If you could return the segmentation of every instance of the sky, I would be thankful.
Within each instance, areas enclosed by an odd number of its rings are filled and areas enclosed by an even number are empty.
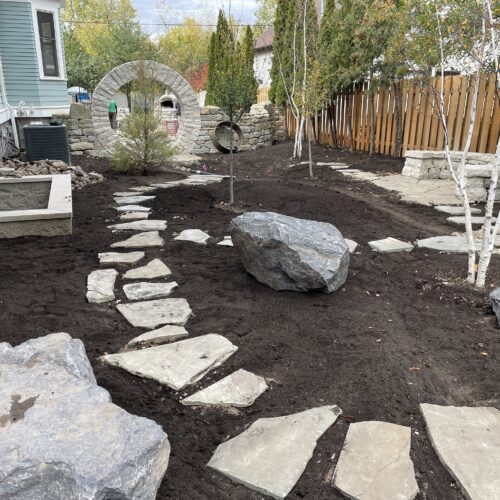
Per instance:
[[[132,0],[137,12],[141,23],[145,25],[144,28],[152,34],[164,32],[165,28],[157,25],[163,22],[176,23],[181,23],[186,16],[193,17],[206,24],[215,24],[217,19],[218,9],[223,8],[227,15],[230,6],[231,13],[237,20],[243,24],[252,24],[255,20],[255,12],[257,8],[257,4],[256,0]]]

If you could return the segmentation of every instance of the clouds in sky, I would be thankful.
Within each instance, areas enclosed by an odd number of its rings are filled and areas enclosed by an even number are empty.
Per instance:
[[[165,28],[157,25],[163,21],[169,23],[182,23],[185,17],[193,17],[206,24],[215,24],[217,19],[218,10],[222,7],[227,14],[230,8],[231,13],[237,20],[243,24],[252,24],[255,20],[255,12],[257,8],[257,0],[148,0],[132,0],[137,11],[140,22],[144,24],[145,29],[153,34],[163,32]]]

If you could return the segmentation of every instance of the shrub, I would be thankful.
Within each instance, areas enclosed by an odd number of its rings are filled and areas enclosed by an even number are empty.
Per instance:
[[[155,171],[170,158],[175,154],[175,150],[169,141],[168,135],[162,128],[162,123],[159,115],[154,111],[136,106],[130,114],[124,118],[115,146],[112,161],[113,171],[121,173],[131,173],[139,171],[143,176]]]

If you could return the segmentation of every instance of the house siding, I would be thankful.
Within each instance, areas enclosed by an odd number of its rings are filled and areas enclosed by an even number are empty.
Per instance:
[[[30,2],[0,1],[0,57],[2,61],[5,86],[7,99],[10,105],[16,107],[21,100],[27,105],[48,107],[57,106],[64,106],[68,104],[67,96],[67,85],[65,80],[41,80],[39,74],[32,15]]]

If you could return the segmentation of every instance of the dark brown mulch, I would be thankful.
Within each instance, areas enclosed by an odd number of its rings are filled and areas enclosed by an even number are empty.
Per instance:
[[[0,298],[2,325],[0,340],[16,344],[51,332],[64,331],[83,340],[100,385],[110,391],[113,401],[132,413],[156,420],[167,432],[173,447],[169,467],[158,494],[159,499],[248,500],[263,497],[205,467],[217,445],[247,428],[256,418],[282,415],[325,404],[337,404],[345,413],[320,440],[312,459],[289,499],[342,499],[329,483],[349,422],[375,419],[412,426],[412,454],[422,499],[459,499],[459,490],[434,453],[418,408],[421,402],[452,405],[498,405],[500,335],[485,295],[463,284],[467,257],[414,250],[410,253],[384,255],[371,252],[366,242],[388,236],[409,240],[454,230],[443,223],[444,217],[429,208],[406,205],[369,184],[346,179],[331,170],[317,167],[317,180],[306,179],[307,166],[286,170],[291,150],[290,143],[236,155],[236,198],[240,210],[269,210],[335,224],[345,236],[360,242],[359,252],[352,257],[346,285],[334,294],[274,292],[245,273],[234,249],[213,244],[227,234],[229,221],[236,215],[218,205],[228,197],[228,182],[206,187],[184,187],[160,191],[153,205],[154,217],[169,220],[165,249],[148,252],[148,258],[160,255],[171,268],[180,288],[174,296],[187,298],[195,314],[187,326],[191,336],[213,332],[223,334],[240,348],[236,354],[199,384],[180,393],[100,363],[96,358],[105,352],[115,352],[140,331],[129,326],[112,304],[88,304],[85,299],[86,277],[97,265],[97,253],[123,237],[105,228],[118,217],[112,206],[112,193],[153,179],[111,175],[106,161],[82,158],[76,162],[88,170],[95,168],[106,173],[107,181],[74,193],[74,235],[65,237],[1,240]],[[178,399],[240,368],[244,368],[270,379],[270,388],[252,407],[238,411],[236,415],[222,410],[202,410],[180,405]],[[358,158],[356,166],[374,171],[394,171],[402,161],[317,148],[315,155],[323,161]],[[196,227],[209,232],[215,240],[207,246],[172,241],[173,232]],[[227,157],[203,158],[209,170],[226,173]],[[500,282],[499,259],[493,257],[489,285]],[[154,179],[173,179],[179,174],[158,174]]]

